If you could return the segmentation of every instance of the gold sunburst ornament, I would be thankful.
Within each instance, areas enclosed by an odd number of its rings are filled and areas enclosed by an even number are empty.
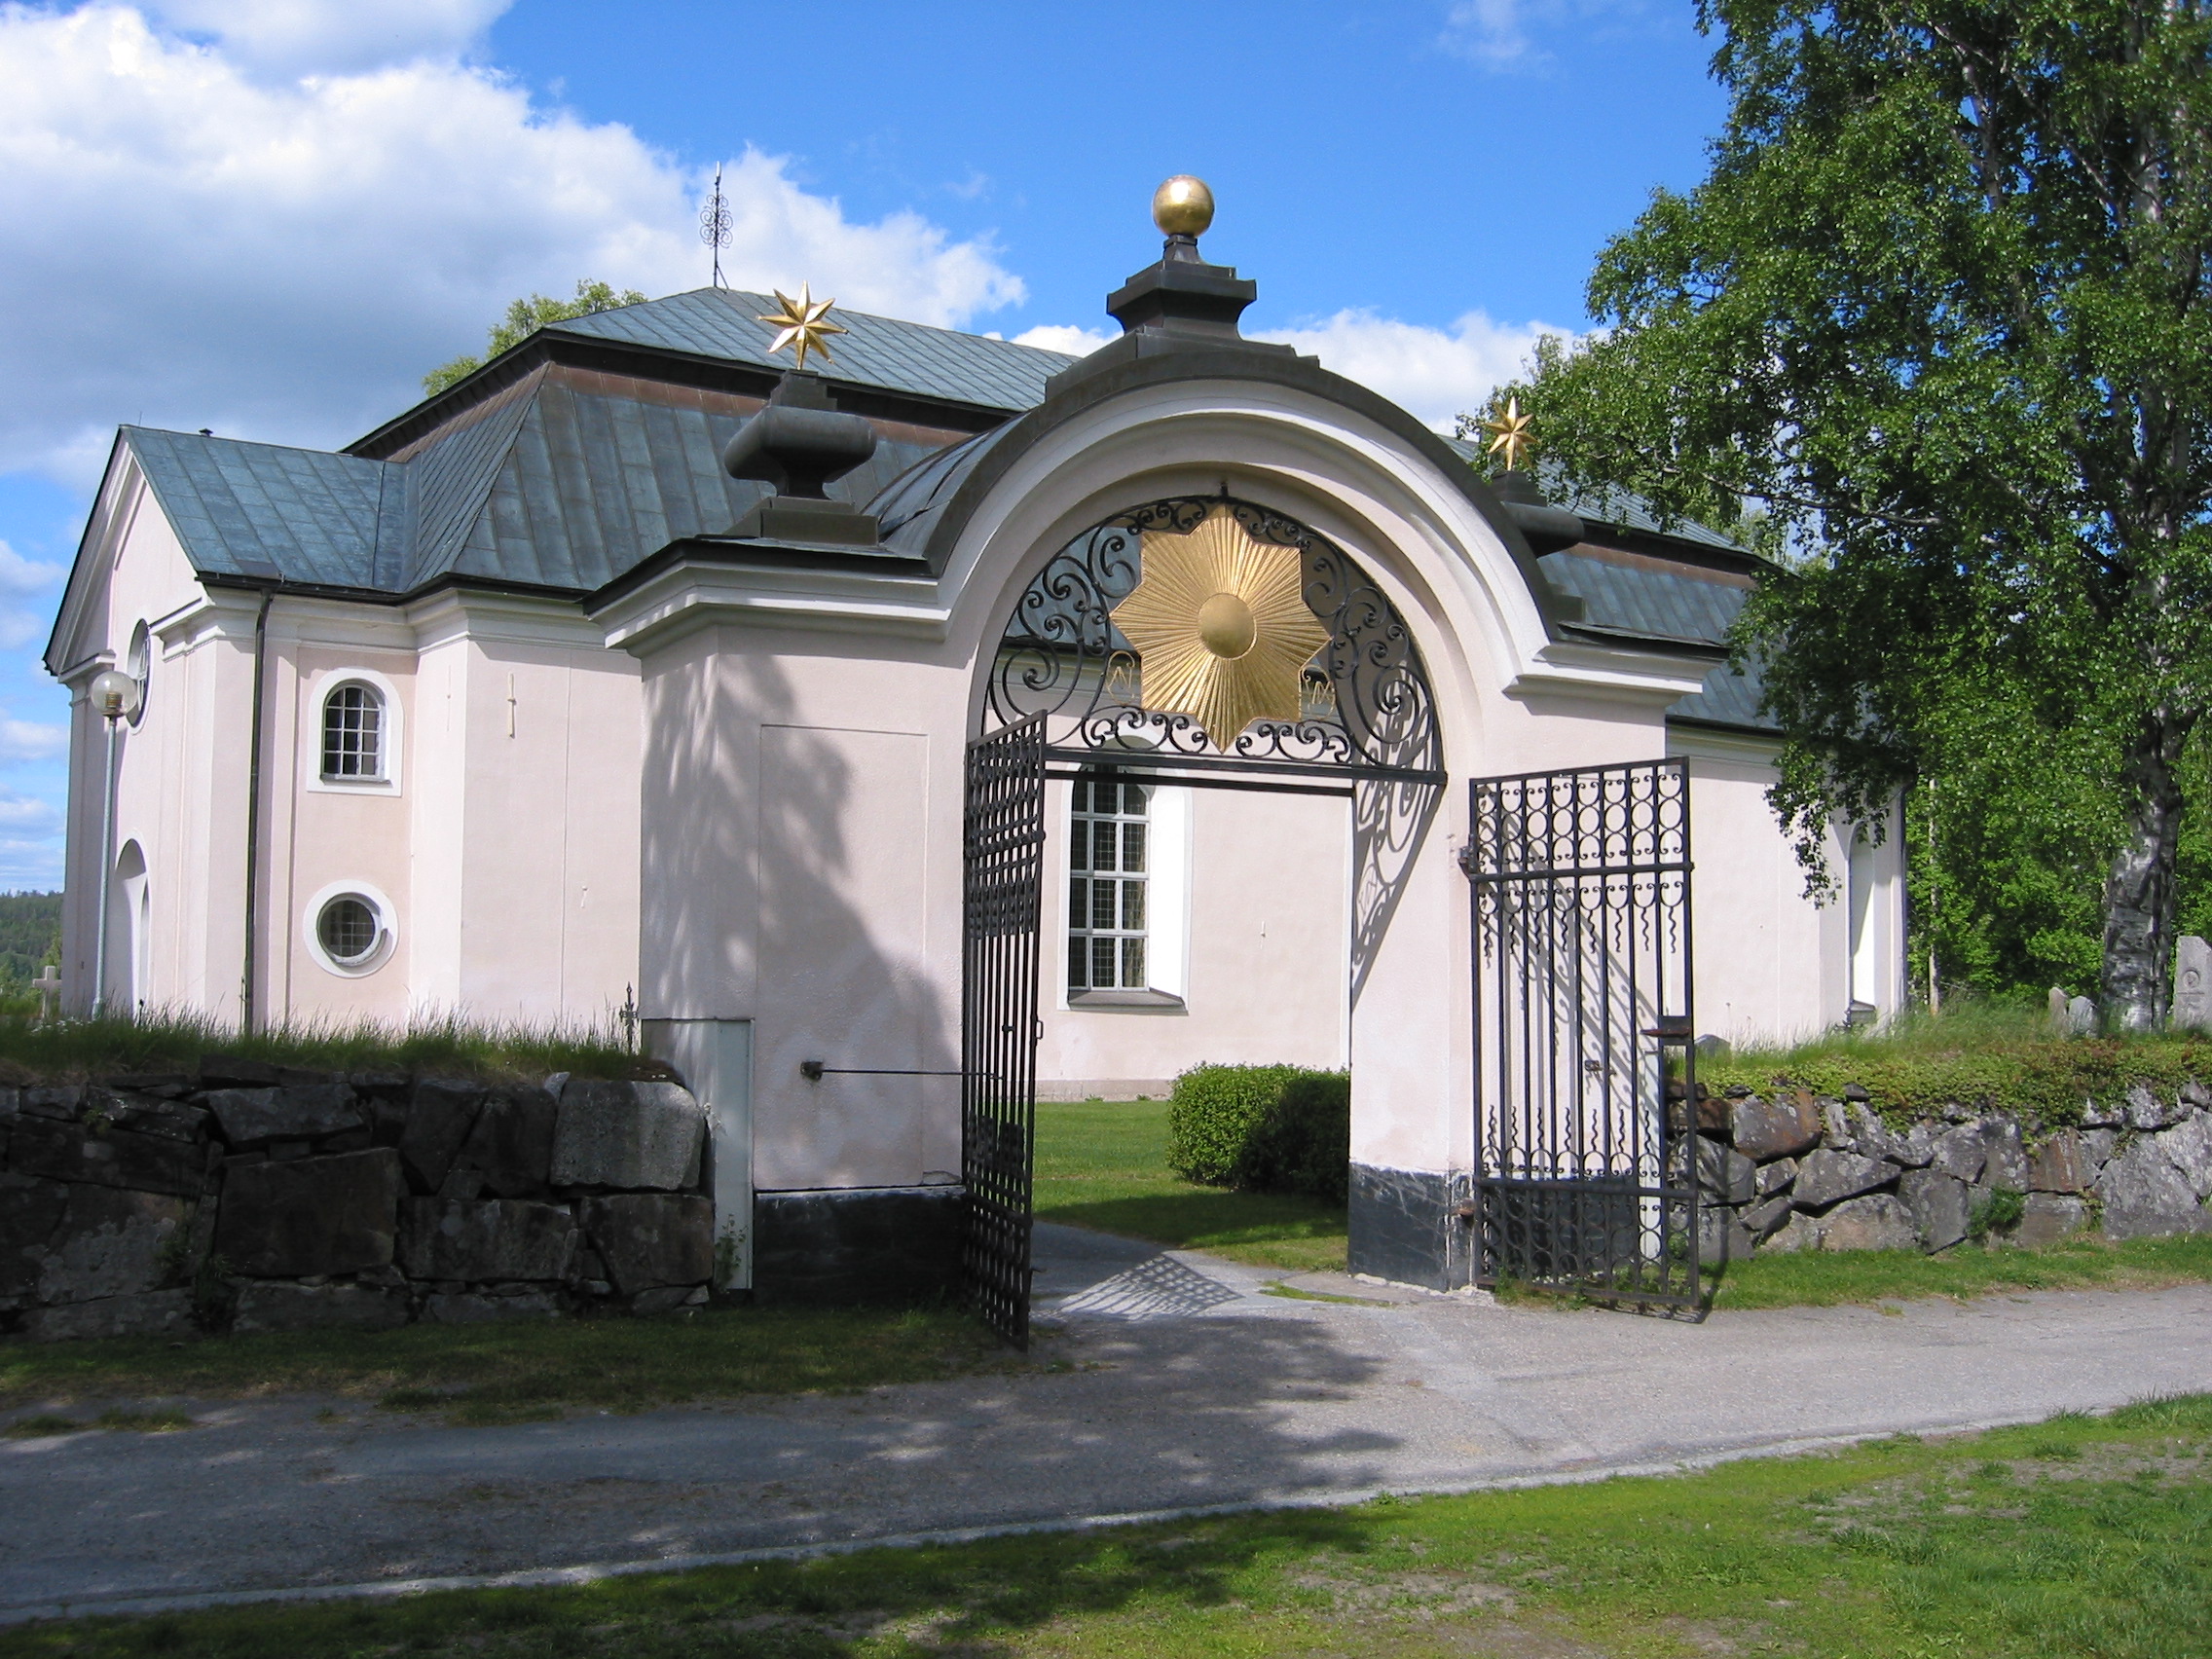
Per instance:
[[[794,350],[794,369],[804,370],[809,351],[818,352],[825,362],[835,362],[827,346],[827,337],[848,333],[842,326],[824,320],[836,302],[832,299],[813,303],[809,284],[802,283],[801,294],[795,302],[780,290],[774,290],[780,313],[760,315],[756,319],[781,330],[768,350],[771,356],[791,345]]]
[[[1113,621],[1140,657],[1141,701],[1147,709],[1187,715],[1198,722],[1215,748],[1225,751],[1254,719],[1297,720],[1301,713],[1300,682],[1304,666],[1328,643],[1329,633],[1304,602],[1301,559],[1294,549],[1258,541],[1221,505],[1186,535],[1148,531],[1142,536],[1142,580],[1113,610]]]
[[[1530,433],[1531,418],[1519,411],[1517,395],[1509,398],[1505,411],[1493,420],[1483,424],[1483,428],[1493,435],[1487,452],[1493,455],[1503,453],[1506,470],[1517,469],[1525,456],[1535,448],[1535,441]]]

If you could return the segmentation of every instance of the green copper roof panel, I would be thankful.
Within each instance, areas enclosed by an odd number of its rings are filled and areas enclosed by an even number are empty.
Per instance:
[[[1077,360],[1064,354],[1006,341],[838,309],[830,317],[849,331],[830,342],[832,361],[819,366],[825,378],[1005,410],[1023,410],[1043,401],[1045,381]],[[551,325],[553,332],[611,340],[776,368],[791,366],[790,352],[771,357],[768,350],[777,331],[756,316],[779,309],[773,296],[708,287]]]
[[[346,586],[375,586],[401,580],[408,541],[407,481],[403,469],[388,463],[337,454],[129,426],[122,431],[197,571],[203,574],[280,575],[288,580]]]

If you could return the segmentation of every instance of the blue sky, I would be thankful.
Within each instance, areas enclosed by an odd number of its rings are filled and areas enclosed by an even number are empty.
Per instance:
[[[114,425],[129,421],[317,447],[340,445],[412,402],[424,368],[472,349],[509,297],[599,276],[658,295],[707,280],[695,214],[715,165],[724,163],[738,228],[724,261],[738,286],[811,284],[856,308],[1079,350],[1110,329],[1102,296],[1158,253],[1145,206],[1159,178],[1185,170],[1209,179],[1220,207],[1204,250],[1260,282],[1248,330],[1293,341],[1441,426],[1514,370],[1540,330],[1578,328],[1591,257],[1659,187],[1694,184],[1724,109],[1687,6],[1673,0],[1384,0],[1381,3],[820,4],[802,8],[684,0],[618,7],[569,0],[103,0],[84,6],[0,6],[0,888],[58,880],[63,697],[37,661]]]

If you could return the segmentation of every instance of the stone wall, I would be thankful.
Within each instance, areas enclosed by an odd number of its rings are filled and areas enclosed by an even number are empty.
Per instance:
[[[712,1203],[704,1194],[705,1118],[695,1098],[675,1083],[548,1079],[542,1087],[492,1088],[464,1081],[311,1072],[210,1057],[193,1074],[112,1077],[83,1085],[0,1088],[0,1329],[38,1340],[94,1336],[396,1326],[420,1319],[456,1324],[607,1309],[649,1313],[706,1302],[715,1255]]]
[[[2119,1103],[2086,1102],[2079,1125],[2052,1126],[2013,1114],[1956,1107],[1907,1124],[1885,1121],[1864,1098],[1823,1098],[1807,1090],[1778,1090],[1763,1097],[1742,1088],[1699,1102],[1698,1176],[1703,1201],[1701,1254],[1711,1260],[1799,1249],[1916,1248],[1940,1252],[1975,1235],[2039,1245],[2092,1229],[2114,1238],[2212,1231],[2212,1094],[2194,1083],[2165,1097],[2138,1085]]]

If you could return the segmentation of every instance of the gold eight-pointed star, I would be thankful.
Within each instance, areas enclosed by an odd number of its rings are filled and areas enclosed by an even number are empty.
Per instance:
[[[1535,441],[1530,433],[1531,418],[1519,411],[1517,395],[1509,398],[1505,411],[1493,421],[1484,424],[1484,428],[1493,435],[1486,453],[1503,454],[1505,467],[1510,470],[1517,468],[1525,455],[1535,448]]]
[[[780,329],[768,351],[772,355],[790,346],[794,348],[794,369],[804,370],[809,351],[818,352],[825,362],[835,362],[827,345],[827,336],[848,333],[842,326],[824,319],[835,304],[834,298],[813,303],[809,284],[802,283],[801,294],[795,302],[780,290],[773,290],[781,312],[760,315],[756,319]]]
[[[1257,541],[1226,507],[1216,507],[1188,535],[1148,531],[1142,535],[1142,580],[1113,610],[1113,621],[1140,656],[1140,702],[1150,710],[1187,715],[1198,722],[1215,748],[1224,752],[1254,719],[1297,720],[1301,713],[1301,672],[1330,637],[1304,600],[1301,560],[1295,549]]]

